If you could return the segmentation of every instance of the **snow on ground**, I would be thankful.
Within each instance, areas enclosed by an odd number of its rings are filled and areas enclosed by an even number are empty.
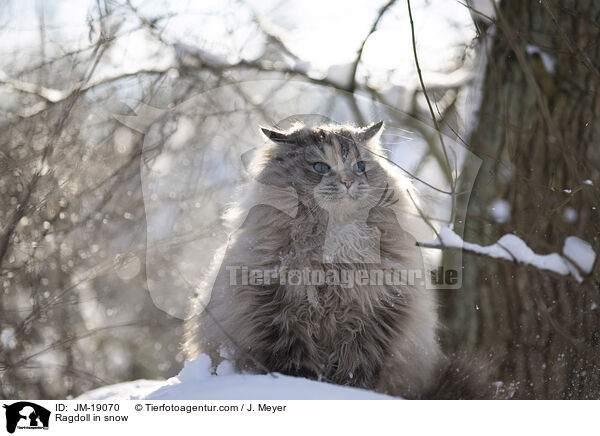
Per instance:
[[[117,384],[106,386],[92,390],[79,396],[78,399],[85,400],[99,400],[136,399],[143,399],[148,395],[169,383],[167,381],[151,380],[137,380],[135,381],[125,382]]]
[[[244,400],[248,399],[263,400],[293,400],[312,399],[317,400],[342,399],[395,399],[392,397],[361,389],[335,385],[302,378],[286,376],[279,374],[266,375],[234,374],[232,365],[226,361],[220,364],[215,375],[211,374],[209,356],[201,355],[194,360],[186,363],[179,375],[165,381],[138,380],[99,388],[88,392],[78,397],[79,400],[117,400],[136,399],[159,400]]]
[[[439,232],[439,236],[431,243],[421,243],[420,246],[435,248],[458,248],[493,258],[502,259],[533,266],[541,270],[549,270],[562,275],[573,275],[579,282],[583,280],[579,270],[586,274],[590,274],[595,261],[596,255],[590,244],[574,236],[566,238],[563,248],[563,255],[555,253],[545,254],[537,254],[521,239],[517,235],[508,234],[504,235],[494,244],[487,246],[466,242],[450,228],[444,227]]]

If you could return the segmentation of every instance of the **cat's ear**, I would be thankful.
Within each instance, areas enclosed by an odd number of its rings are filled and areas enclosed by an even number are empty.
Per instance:
[[[361,140],[365,142],[373,141],[373,140],[377,141],[381,135],[384,129],[384,121],[380,121],[372,124],[364,128],[360,135]]]
[[[289,144],[292,142],[290,137],[287,133],[262,127],[260,127],[262,132],[267,138],[276,143],[281,144]]]

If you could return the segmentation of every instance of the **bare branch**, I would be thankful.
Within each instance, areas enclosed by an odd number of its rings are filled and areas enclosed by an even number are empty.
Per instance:
[[[390,7],[392,7],[397,0],[390,0],[381,8],[369,32],[362,42],[357,54],[357,57],[353,65],[351,77],[351,83],[348,90],[352,93],[356,88],[356,75],[359,63],[361,62],[363,51],[366,43],[370,37],[376,30],[381,20]]]

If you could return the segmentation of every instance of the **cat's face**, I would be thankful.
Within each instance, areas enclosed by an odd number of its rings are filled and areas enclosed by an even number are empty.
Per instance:
[[[271,153],[270,159],[265,168],[264,175],[270,177],[272,184],[293,186],[301,197],[312,199],[320,207],[340,217],[360,211],[368,212],[379,201],[385,188],[386,175],[384,171],[377,162],[373,153],[373,141],[377,141],[382,129],[382,123],[362,129],[349,127],[326,126],[312,129],[303,128],[285,132],[264,131],[277,146]]]
[[[359,208],[371,207],[376,203],[379,190],[376,182],[379,177],[380,168],[366,150],[362,150],[354,144],[343,144],[334,137],[329,143],[308,147],[305,156],[307,164],[304,170],[317,173],[321,180],[314,186],[313,193],[314,199],[320,207],[331,212],[341,214],[345,212],[351,212]]]

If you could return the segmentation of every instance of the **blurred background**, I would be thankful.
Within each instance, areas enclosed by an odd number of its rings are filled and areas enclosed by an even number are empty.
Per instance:
[[[316,114],[340,122],[369,123],[383,118],[389,127],[382,139],[392,161],[412,177],[424,200],[423,212],[432,228],[429,241],[441,227],[450,226],[467,241],[484,245],[494,244],[503,234],[516,234],[537,253],[560,253],[566,238],[574,235],[599,254],[600,127],[599,123],[600,5],[594,1],[443,0],[387,1],[141,1],[107,0],[85,1],[6,0],[0,2],[0,124],[0,398],[70,398],[98,386],[141,378],[165,378],[176,375],[184,363],[180,345],[187,298],[195,280],[201,280],[216,249],[225,236],[220,216],[239,184],[247,180],[243,157],[264,142],[256,125],[272,125],[294,115]],[[439,291],[444,325],[439,337],[448,354],[467,349],[490,361],[497,390],[509,398],[597,398],[600,394],[599,316],[600,282],[596,257],[569,275],[455,250],[434,250],[445,264],[462,265],[462,289]]]

